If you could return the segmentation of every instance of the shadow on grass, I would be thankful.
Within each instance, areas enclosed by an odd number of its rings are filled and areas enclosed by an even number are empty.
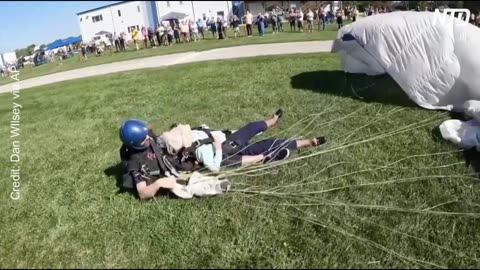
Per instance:
[[[349,98],[368,103],[377,103],[414,108],[421,108],[410,99],[400,87],[389,75],[371,76],[360,74],[348,74],[338,70],[322,71],[307,72],[296,75],[291,78],[291,85],[294,89],[305,90],[326,94]],[[480,153],[473,149],[463,150],[463,158],[467,164],[480,179]],[[438,126],[432,130],[432,140],[450,143],[444,140]],[[463,113],[453,112],[448,113],[452,119],[456,119],[464,121],[469,119]]]
[[[291,78],[291,84],[294,89],[309,90],[315,92],[350,98],[373,104],[373,102],[408,107],[418,107],[401,89],[395,81],[388,75],[370,76],[359,74],[347,74],[342,71],[335,70],[329,71],[321,71],[307,72],[296,75]]]
[[[105,175],[111,178],[112,176],[115,179],[117,188],[118,188],[117,194],[129,193],[129,194],[138,198],[138,196],[133,188],[126,188],[122,185],[123,181],[124,168],[122,162],[118,162],[118,163],[104,170]]]

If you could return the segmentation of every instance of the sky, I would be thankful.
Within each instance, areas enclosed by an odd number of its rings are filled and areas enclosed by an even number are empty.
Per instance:
[[[80,36],[80,31],[76,13],[118,2],[120,1],[78,1],[52,2],[48,1],[42,2],[19,2],[10,1],[6,2],[0,1],[0,24],[3,28],[0,32],[0,53],[11,52],[18,48],[24,48],[32,44],[40,45],[49,43],[59,39],[63,39],[72,36]]]

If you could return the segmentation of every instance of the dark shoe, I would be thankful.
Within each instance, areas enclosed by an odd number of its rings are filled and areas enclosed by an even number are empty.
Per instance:
[[[275,114],[278,118],[279,120],[283,115],[283,110],[282,109],[278,109],[276,113]]]
[[[278,161],[280,160],[284,160],[288,158],[290,155],[290,150],[286,148],[282,148],[284,149],[279,150],[277,154],[278,155],[275,155],[274,159]]]
[[[282,148],[282,149],[273,152],[266,156],[264,160],[264,163],[267,163],[273,160],[275,161],[284,160],[288,158],[290,154],[290,150],[286,148]]]
[[[314,146],[318,146],[322,145],[326,143],[326,138],[323,136],[315,138]]]

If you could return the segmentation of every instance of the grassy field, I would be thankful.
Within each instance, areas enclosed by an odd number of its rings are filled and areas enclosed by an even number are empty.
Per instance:
[[[271,34],[272,28],[270,27],[266,29],[266,35],[262,37],[258,36],[258,31],[254,28],[254,36],[250,38],[245,37],[245,30],[241,29],[242,36],[235,38],[231,29],[228,34],[229,38],[224,40],[219,40],[213,39],[211,32],[205,33],[205,40],[183,44],[174,44],[170,47],[166,47],[150,48],[150,43],[148,43],[149,48],[136,51],[132,42],[126,52],[113,53],[111,56],[108,50],[104,56],[96,57],[92,55],[88,55],[88,60],[81,62],[78,56],[65,60],[61,66],[56,58],[57,63],[50,63],[42,65],[36,67],[28,66],[20,72],[19,79],[22,80],[34,77],[85,67],[146,57],[192,51],[203,51],[217,48],[255,44],[276,43],[287,42],[324,40],[331,40],[336,37],[337,29],[337,24],[327,25],[326,31],[317,31],[310,33],[291,32],[287,26],[283,28],[285,31],[275,35]],[[0,85],[10,83],[15,81],[7,77],[0,78]]]
[[[269,57],[174,66],[167,69],[144,70],[60,83],[22,92],[15,102],[22,105],[20,138],[10,138],[10,121],[12,117],[12,95],[0,95],[2,172],[0,208],[1,230],[0,266],[4,267],[53,268],[121,268],[291,268],[404,268],[478,268],[480,255],[478,225],[480,214],[480,193],[462,154],[452,145],[439,138],[437,127],[448,116],[441,112],[427,111],[412,105],[389,77],[367,78],[363,76],[346,77],[339,69],[339,60],[329,53],[297,56]],[[313,151],[303,151],[291,158],[305,158],[280,166],[270,174],[230,176],[234,190],[225,196],[205,199],[183,200],[164,198],[149,202],[139,202],[129,193],[117,193],[116,177],[119,159],[118,126],[127,118],[143,119],[152,123],[158,133],[175,123],[206,124],[213,128],[236,128],[248,122],[270,116],[280,107],[286,112],[278,127],[261,136],[325,135],[329,143]],[[10,200],[11,187],[10,170],[16,164],[9,161],[13,139],[21,141],[21,199]]]

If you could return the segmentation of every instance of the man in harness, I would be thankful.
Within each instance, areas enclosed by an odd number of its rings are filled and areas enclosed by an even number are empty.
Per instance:
[[[160,188],[170,190],[176,185],[176,178],[170,171],[164,161],[164,157],[163,152],[157,144],[156,137],[152,130],[148,128],[144,122],[137,120],[127,120],[121,126],[119,132],[120,138],[123,144],[120,150],[120,155],[124,166],[123,183],[123,188],[135,188],[138,194],[139,198],[143,200],[155,197]]]
[[[185,176],[203,167],[192,153],[200,146],[209,144],[220,145],[218,141],[214,142],[214,139],[209,130],[202,127],[194,128],[193,131],[206,132],[210,135],[195,141],[191,136],[191,131],[189,126],[173,126],[171,132],[187,127],[189,132],[181,132],[181,134],[187,134],[187,136],[177,136],[176,144],[182,145],[177,152],[168,153],[170,146],[166,145],[153,131],[146,123],[138,120],[131,119],[124,122],[120,128],[119,135],[123,144],[120,149],[120,155],[124,169],[122,187],[126,189],[136,189],[140,199],[146,199],[153,198],[161,188],[171,191],[175,187],[180,187],[175,183],[186,184]],[[213,133],[227,134],[230,131],[217,131]]]

